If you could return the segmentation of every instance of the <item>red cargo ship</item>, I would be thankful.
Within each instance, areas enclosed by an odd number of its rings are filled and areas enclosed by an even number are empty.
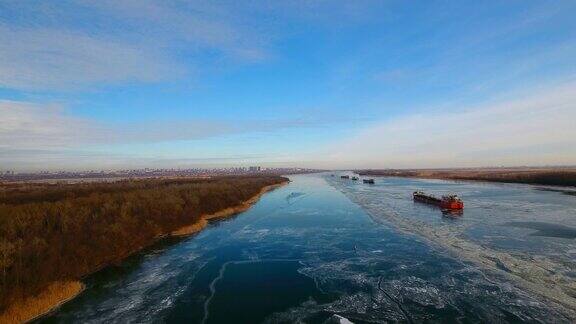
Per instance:
[[[438,198],[431,195],[428,195],[421,191],[417,191],[413,193],[413,199],[416,201],[437,205],[443,209],[458,210],[463,209],[464,205],[462,200],[456,195],[452,195],[442,196],[442,198]]]

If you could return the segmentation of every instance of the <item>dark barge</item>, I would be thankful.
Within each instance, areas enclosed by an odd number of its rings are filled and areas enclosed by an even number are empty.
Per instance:
[[[456,195],[448,195],[438,198],[432,195],[428,195],[421,191],[414,191],[413,196],[414,201],[416,201],[436,205],[442,208],[442,209],[459,210],[463,209],[464,205],[463,201]]]

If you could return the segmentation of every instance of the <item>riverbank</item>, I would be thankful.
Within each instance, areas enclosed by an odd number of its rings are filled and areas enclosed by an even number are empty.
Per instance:
[[[374,176],[382,176],[407,177],[437,179],[497,182],[531,184],[551,186],[576,186],[576,168],[572,167],[564,168],[488,168],[466,169],[394,169],[372,170],[360,170],[356,171],[359,175]]]
[[[0,266],[3,276],[0,281],[1,323],[19,323],[29,321],[52,311],[81,293],[85,286],[78,280],[111,264],[116,263],[169,235],[188,235],[199,231],[207,225],[209,219],[226,217],[246,210],[256,202],[264,193],[288,182],[288,178],[274,177],[226,177],[204,180],[194,179],[144,180],[109,183],[30,187],[26,185],[17,190],[5,189],[0,204],[0,250],[2,257]],[[192,221],[192,225],[181,226]]]
[[[53,311],[82,293],[85,288],[84,284],[79,281],[68,281],[66,282],[55,282],[51,284],[37,295],[25,298],[19,302],[10,304],[4,312],[0,314],[0,323],[12,324],[13,323],[23,323],[31,321]]]
[[[288,183],[287,181],[280,184],[270,185],[263,188],[257,194],[246,201],[236,206],[227,208],[224,209],[215,213],[203,215],[200,216],[200,220],[192,224],[182,227],[174,231],[169,235],[174,236],[185,236],[194,234],[202,230],[208,225],[210,220],[227,218],[243,212],[249,209],[253,205],[267,192],[271,191]]]

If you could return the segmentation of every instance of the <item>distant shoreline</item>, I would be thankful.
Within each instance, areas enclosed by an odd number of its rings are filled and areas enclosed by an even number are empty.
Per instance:
[[[473,181],[480,181],[506,183],[515,183],[539,185],[553,186],[576,187],[576,167],[568,167],[564,168],[488,168],[466,169],[383,169],[357,170],[356,173],[363,176],[382,176],[405,177],[435,179]]]

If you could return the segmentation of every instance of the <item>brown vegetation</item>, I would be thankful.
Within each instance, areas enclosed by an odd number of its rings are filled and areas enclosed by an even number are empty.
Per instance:
[[[249,177],[223,177],[211,179],[172,179],[130,180],[108,183],[60,184],[56,185],[40,184],[28,184],[0,186],[0,313],[6,313],[8,305],[20,304],[44,291],[54,283],[76,281],[83,276],[118,261],[152,243],[160,237],[178,230],[183,227],[205,221],[202,215],[212,215],[231,207],[246,206],[245,202],[262,193],[262,188],[286,182],[286,178],[275,176],[253,176]]]
[[[256,203],[263,194],[278,187],[283,184],[272,184],[274,185],[269,185],[261,189],[257,194],[235,206],[226,208],[218,211],[214,213],[210,214],[201,215],[199,220],[194,223],[180,228],[173,232],[169,235],[176,236],[183,236],[192,234],[197,232],[201,230],[208,225],[209,220],[225,218],[245,211],[249,209],[254,203]]]
[[[576,186],[576,168],[495,168],[493,169],[423,169],[401,170],[387,169],[389,170],[367,170],[357,171],[361,175],[373,175],[386,176],[409,177],[461,180],[473,180],[499,182],[533,184],[559,186]]]
[[[55,282],[51,283],[38,294],[34,296],[25,297],[20,302],[10,304],[0,316],[0,323],[21,323],[33,320],[36,316],[47,313],[73,298],[83,291],[84,285],[78,281],[67,281],[63,282]]]

